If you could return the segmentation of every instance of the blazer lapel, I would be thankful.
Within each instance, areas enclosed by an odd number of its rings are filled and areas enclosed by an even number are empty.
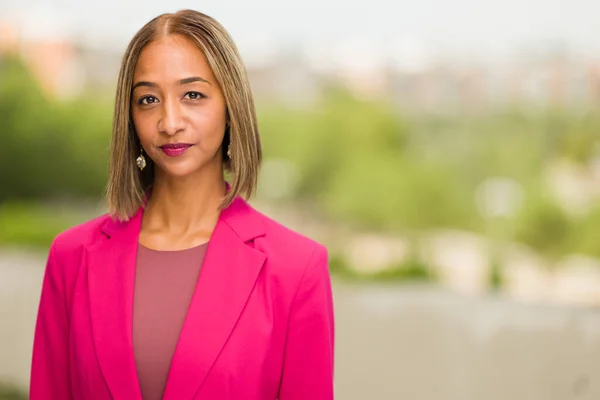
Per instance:
[[[138,237],[141,225],[142,208],[136,215],[127,222],[121,224],[109,221],[103,231],[109,238],[87,249],[89,300],[93,334],[98,360],[107,385],[114,399],[142,399],[138,381],[133,351],[132,332],[133,296]]]
[[[223,211],[211,237],[200,274],[172,361],[163,400],[185,400],[193,398],[206,378],[241,314],[266,259],[266,255],[246,243],[264,233],[264,226],[257,213],[241,198],[237,198],[232,205]]]

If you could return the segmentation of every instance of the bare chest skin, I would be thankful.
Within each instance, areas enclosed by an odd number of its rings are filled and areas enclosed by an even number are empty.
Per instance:
[[[161,227],[151,223],[151,216],[144,216],[144,220],[139,237],[139,243],[145,247],[156,250],[167,251],[174,251],[187,249],[195,247],[205,243],[209,241],[215,226],[217,217],[214,218],[214,221],[208,221],[205,223],[199,224],[192,229],[182,230],[169,229],[166,227]]]

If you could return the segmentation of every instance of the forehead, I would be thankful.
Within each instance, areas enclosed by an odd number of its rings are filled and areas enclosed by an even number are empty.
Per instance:
[[[192,76],[200,76],[208,80],[214,80],[213,73],[203,52],[191,40],[179,35],[169,35],[157,39],[146,46],[141,52],[134,71],[134,80],[146,80],[158,82],[176,80]]]

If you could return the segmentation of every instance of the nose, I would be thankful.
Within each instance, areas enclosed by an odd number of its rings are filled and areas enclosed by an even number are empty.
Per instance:
[[[172,136],[185,129],[186,124],[181,105],[177,100],[170,100],[163,103],[162,114],[158,124],[158,128],[159,132]]]

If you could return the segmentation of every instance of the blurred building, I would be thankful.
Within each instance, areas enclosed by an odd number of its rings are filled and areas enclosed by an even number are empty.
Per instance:
[[[38,35],[31,37],[25,37],[22,27],[3,20],[0,24],[0,53],[20,57],[36,78],[45,92],[51,97],[63,97],[78,91],[81,81],[81,72],[78,68],[76,49],[70,40],[49,34],[45,36]]]
[[[322,82],[319,75],[308,69],[301,53],[296,51],[281,51],[262,62],[246,62],[247,71],[253,92],[258,100],[283,103],[287,106],[294,107],[304,107],[314,103],[321,94]]]
[[[318,99],[326,85],[335,84],[346,88],[360,99],[387,98],[405,111],[449,114],[458,113],[478,113],[517,104],[541,107],[584,109],[600,106],[600,58],[593,60],[578,58],[563,50],[535,50],[498,61],[478,60],[475,55],[471,60],[444,58],[415,39],[401,38],[385,45],[359,37],[342,39],[337,43],[308,42],[295,44],[278,45],[264,37],[244,40],[240,47],[256,98],[299,106],[306,106]],[[38,28],[33,35],[14,22],[0,20],[0,54],[16,54],[23,59],[49,96],[60,99],[77,97],[86,91],[113,91],[123,50],[81,41],[73,35]]]
[[[27,33],[23,27],[7,21],[0,21],[0,56],[17,56],[25,63],[44,91],[49,97],[61,100],[78,97],[87,90],[106,87],[113,84],[116,80],[120,56],[117,52],[101,48],[95,48],[83,43],[79,43],[73,38],[54,32],[45,32]]]
[[[18,51],[19,39],[19,29],[17,25],[9,22],[10,21],[0,21],[0,53],[15,53]]]

